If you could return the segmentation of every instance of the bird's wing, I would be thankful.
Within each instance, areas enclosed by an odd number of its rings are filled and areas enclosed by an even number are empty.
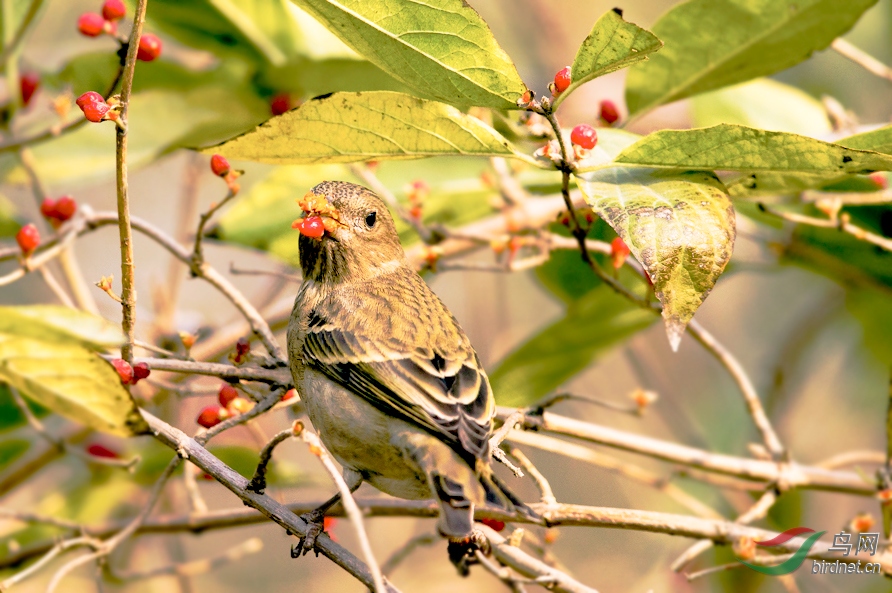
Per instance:
[[[330,302],[308,312],[303,354],[307,364],[387,412],[411,421],[440,436],[463,455],[484,459],[488,458],[494,404],[488,380],[467,338],[453,317],[416,273],[409,271],[412,276],[384,286],[374,287],[357,297],[355,303]],[[362,308],[362,315],[350,315],[357,305]]]

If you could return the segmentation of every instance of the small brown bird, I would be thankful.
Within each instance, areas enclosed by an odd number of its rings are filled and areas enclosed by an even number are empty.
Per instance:
[[[288,329],[288,346],[291,372],[310,419],[326,446],[343,467],[348,484],[354,489],[364,481],[393,496],[408,499],[436,498],[440,505],[439,531],[451,541],[466,540],[472,533],[474,506],[487,504],[511,512],[518,510],[533,518],[537,515],[508,491],[491,472],[490,445],[494,400],[486,373],[468,339],[451,313],[408,263],[388,208],[376,194],[358,185],[337,181],[320,183],[300,202],[308,217],[295,224],[302,232],[299,242],[303,282],[295,302]],[[319,521],[335,498],[309,517],[317,526],[302,543],[304,554],[313,546]]]

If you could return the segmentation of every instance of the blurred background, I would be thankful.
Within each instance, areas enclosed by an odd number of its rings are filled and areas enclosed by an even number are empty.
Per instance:
[[[733,261],[695,318],[743,362],[782,438],[799,462],[813,464],[847,450],[884,450],[892,323],[889,254],[831,244],[817,254],[795,229],[748,216],[752,208],[742,204]],[[214,144],[270,118],[275,104],[291,106],[329,91],[399,88],[292,5],[279,15],[274,3],[232,1],[242,15],[230,23],[211,1],[149,0],[147,29],[165,42],[161,59],[138,66],[131,115],[131,191],[133,213],[186,242],[200,213],[225,196],[226,186],[209,171],[206,158],[188,149]],[[747,443],[760,441],[736,386],[723,368],[692,339],[684,338],[678,353],[671,353],[662,324],[655,323],[626,340],[587,353],[585,369],[563,385],[568,391],[622,403],[638,388],[655,391],[660,398],[642,418],[576,402],[559,404],[558,413],[718,452],[747,457]],[[260,538],[262,551],[198,574],[99,583],[93,570],[75,571],[60,590],[84,592],[360,591],[362,586],[325,559],[290,559],[290,540],[277,525],[266,524],[199,534],[141,536],[125,545],[111,560],[120,573],[137,572],[218,554],[251,538]],[[659,108],[630,128],[639,133],[750,118],[757,125],[832,139],[835,131],[819,100],[832,96],[860,126],[886,125],[892,117],[891,85],[828,49],[772,78],[805,93],[794,102],[796,114],[770,103],[795,92],[786,87],[777,95],[737,87]],[[292,273],[297,234],[265,231],[299,216],[294,200],[324,178],[355,178],[342,166],[277,167],[235,162],[244,171],[241,196],[225,212],[205,253],[270,319],[287,312],[299,284],[280,277],[237,274],[230,269]],[[694,541],[672,536],[616,529],[560,528],[550,552],[577,578],[603,592],[787,591],[782,581],[744,569],[728,570],[690,582],[668,567]],[[31,102],[10,121],[10,136],[25,137],[59,121],[52,104],[61,95],[104,90],[114,75],[117,44],[110,38],[88,39],[75,30],[80,13],[99,10],[99,0],[46,0],[4,82],[6,99],[18,91],[13,71],[38,73],[41,83]],[[487,369],[495,369],[510,352],[566,316],[569,305],[542,281],[546,270],[513,273],[450,271],[425,276],[463,325]],[[170,454],[158,444],[89,435],[83,443],[100,443],[123,456],[139,453],[144,461],[133,476],[65,455],[3,495],[0,506],[66,517],[90,524],[132,516]],[[528,85],[542,95],[555,72],[570,63],[592,25],[615,2],[555,0],[472,0]],[[207,284],[188,278],[188,270],[151,241],[135,236],[139,335],[171,348],[180,329],[211,337],[223,357],[240,334],[213,335],[212,328],[238,327],[239,314]],[[68,195],[98,211],[115,209],[113,125],[89,125],[32,147],[34,166],[50,196]],[[608,470],[530,448],[529,457],[547,475],[560,502],[689,513],[666,495]],[[480,175],[490,168],[487,159],[439,159],[380,163],[377,176],[402,200],[415,179],[430,185],[431,215],[457,225],[468,212],[448,209],[453,200],[476,199],[486,215],[491,192]],[[880,517],[874,499],[828,493],[787,491],[760,526],[781,530],[800,525],[836,534],[862,511]],[[391,576],[403,591],[499,590],[505,586],[481,570],[462,580],[447,561],[443,541],[416,550]],[[294,442],[278,449],[274,494],[284,501],[326,497],[334,489],[302,444]],[[10,224],[2,238],[5,246],[20,222],[34,222],[49,235],[16,152],[0,152],[0,207]],[[88,284],[120,271],[116,228],[107,226],[76,241],[73,254]],[[597,122],[597,103],[606,98],[623,107],[624,71],[592,81],[567,100],[558,114],[564,126]],[[892,0],[880,0],[845,38],[888,65],[892,62]],[[179,399],[155,384],[135,390],[189,433],[199,409],[213,398],[220,381],[199,378],[190,387],[206,395]],[[382,561],[418,535],[435,532],[433,520],[381,518],[366,521],[376,556]],[[877,575],[811,575],[806,566],[794,575],[801,591],[888,591],[888,581]],[[730,519],[752,505],[752,496],[679,477],[676,484]],[[223,459],[248,473],[258,444],[250,431],[235,428],[214,443]],[[0,304],[53,303],[58,301],[39,275],[0,288]],[[52,532],[0,520],[0,557]],[[622,6],[625,19],[646,28],[675,3],[662,0],[627,0]],[[175,479],[158,506],[158,513],[183,513],[189,508],[181,479]],[[239,502],[220,485],[198,481],[211,508],[230,508]],[[605,449],[604,453],[668,477],[675,469],[664,463]],[[701,555],[692,570],[732,561],[732,551],[721,547]],[[120,306],[93,288],[100,314],[117,323]],[[291,422],[286,411],[266,415],[261,427],[269,436]],[[349,549],[358,549],[348,522],[334,525],[332,534]],[[14,588],[23,593],[45,590],[52,569]],[[33,439],[26,426],[10,421],[0,440]],[[786,115],[771,123],[758,122],[760,99]],[[527,480],[511,484],[528,501],[538,494]],[[537,184],[520,173],[534,191],[554,193],[554,180]],[[726,105],[751,105],[754,113],[735,113]],[[61,430],[67,422],[51,416],[45,422]],[[816,106],[814,116],[801,113],[805,104]],[[485,249],[474,258],[492,261]],[[251,18],[256,30],[237,21]],[[377,494],[364,485],[360,495]],[[17,414],[7,403],[2,414]]]

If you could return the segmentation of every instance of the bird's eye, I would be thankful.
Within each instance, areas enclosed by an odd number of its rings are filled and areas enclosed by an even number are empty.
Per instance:
[[[365,218],[365,222],[368,227],[371,228],[375,226],[377,213],[373,211],[373,212],[368,213]]]

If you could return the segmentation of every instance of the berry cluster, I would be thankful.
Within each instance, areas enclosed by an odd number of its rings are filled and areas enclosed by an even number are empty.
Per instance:
[[[88,37],[98,37],[104,35],[117,36],[117,22],[126,15],[126,7],[123,0],[105,0],[100,14],[89,12],[83,14],[79,17],[77,27],[80,33]],[[137,59],[144,61],[153,61],[160,56],[162,48],[161,40],[157,36],[150,33],[147,33],[141,36],[137,52]]]
[[[229,418],[242,414],[252,409],[253,404],[240,396],[235,388],[228,383],[224,383],[220,388],[218,395],[218,400],[219,404],[215,404],[204,407],[200,412],[196,420],[199,425],[205,428],[210,428]]]
[[[77,209],[77,203],[71,196],[63,196],[56,200],[49,198],[45,198],[41,204],[40,209],[41,213],[50,223],[54,228],[58,228],[63,223],[72,218]]]
[[[340,223],[340,214],[328,201],[325,197],[308,192],[304,197],[297,200],[298,204],[305,213],[305,217],[292,222],[292,228],[297,229],[303,235],[313,239],[321,240],[325,232],[334,233]]]
[[[131,366],[128,362],[122,359],[113,359],[111,362],[118,374],[123,385],[135,385],[141,380],[147,378],[150,374],[150,370],[147,364],[143,362]]]
[[[80,96],[76,101],[77,106],[82,110],[86,119],[91,122],[96,123],[106,120],[116,120],[118,117],[117,102],[107,103],[103,97],[98,93],[94,91],[88,91]]]

